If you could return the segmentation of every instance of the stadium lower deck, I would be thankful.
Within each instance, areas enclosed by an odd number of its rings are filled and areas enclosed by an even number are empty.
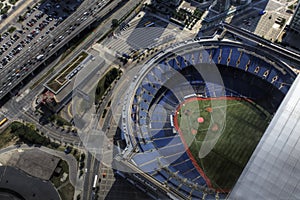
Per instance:
[[[228,194],[229,190],[223,190],[219,188],[215,188],[203,171],[199,170],[189,155],[186,147],[174,125],[174,115],[178,106],[188,98],[198,96],[206,98],[232,97],[249,99],[264,111],[266,115],[274,114],[295,78],[295,74],[286,67],[259,55],[257,50],[242,46],[225,44],[209,44],[198,49],[185,52],[180,54],[170,53],[156,61],[140,79],[130,102],[130,111],[125,134],[130,135],[127,144],[138,147],[138,152],[132,153],[130,159],[141,170],[151,176],[160,183],[161,187],[165,187],[186,199],[224,199]],[[221,81],[214,76],[206,75],[212,73],[213,62],[215,63],[222,79]],[[249,150],[247,160],[253,153]]]

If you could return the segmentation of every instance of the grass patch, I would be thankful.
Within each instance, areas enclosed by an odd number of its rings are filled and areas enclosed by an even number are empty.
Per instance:
[[[12,132],[15,136],[19,137],[20,141],[21,141],[28,144],[35,144],[42,145],[46,146],[51,144],[50,139],[43,136],[39,135],[34,126],[26,125],[22,123],[16,121],[11,123],[10,128],[11,134]]]
[[[52,175],[52,178],[51,176],[50,180],[54,185],[56,188],[60,187],[63,183],[67,182],[69,178],[68,178],[63,182],[62,182],[59,180],[63,177],[63,173],[67,173],[69,176],[69,167],[66,161],[64,160],[60,160],[60,163],[59,161],[58,167],[61,167],[62,169],[59,175],[58,176]]]
[[[56,123],[56,125],[61,126],[66,126],[64,125],[68,126],[72,126],[72,124],[60,116],[55,114],[53,115],[50,117],[49,116],[49,121]]]
[[[62,169],[59,175],[52,175],[52,178],[51,176],[50,180],[57,189],[61,197],[61,199],[66,200],[72,200],[74,195],[74,192],[75,190],[73,186],[69,181],[69,167],[66,161],[61,159],[58,165],[58,166],[62,168]],[[62,182],[60,179],[62,178],[64,173],[67,173],[68,175],[67,179],[66,180]]]
[[[121,75],[122,71],[116,68],[113,68],[107,72],[100,80],[98,83],[96,90],[95,101],[95,102],[97,105],[100,101],[102,97],[111,84],[117,79],[117,77]]]
[[[19,0],[9,0],[9,3],[15,5],[18,1]]]
[[[68,183],[68,184],[59,189],[58,191],[62,200],[73,200],[74,194],[75,189],[74,188],[71,183]]]
[[[81,52],[78,56],[73,59],[65,68],[63,73],[58,78],[58,79],[60,82],[64,82],[65,81],[65,77],[81,63],[88,55],[86,52]]]
[[[44,136],[40,135],[35,127],[31,125],[26,125],[20,122],[15,121],[10,124],[0,135],[1,138],[0,143],[0,148],[4,148],[10,145],[15,144],[19,144],[23,142],[23,143],[32,144],[43,145],[49,148],[56,149],[60,146],[59,144],[52,142],[51,143],[49,139]]]
[[[37,86],[48,76],[54,71],[55,67],[54,65],[50,70],[46,72],[43,76],[30,87],[31,90],[35,88]]]
[[[7,14],[8,10],[12,7],[9,5],[7,5],[3,7],[0,12],[1,15],[6,14]]]
[[[182,105],[179,111],[177,120],[180,131],[189,147],[191,153],[198,164],[210,180],[214,189],[228,190],[232,189],[261,138],[268,125],[268,123],[271,119],[271,115],[257,107],[252,103],[243,99],[211,100],[199,99],[190,102],[186,102],[184,106]],[[199,151],[206,142],[218,137],[220,137],[209,153],[203,158],[199,158]],[[204,122],[198,123],[199,116],[203,118]],[[225,121],[225,127],[219,122]]]
[[[8,146],[13,143],[16,143],[18,141],[18,137],[13,134],[12,135],[11,129],[11,125],[9,125],[5,130],[4,129],[0,135],[1,138],[0,143],[0,149],[4,148]]]
[[[10,33],[13,33],[16,29],[16,27],[12,26],[8,29],[9,34]]]

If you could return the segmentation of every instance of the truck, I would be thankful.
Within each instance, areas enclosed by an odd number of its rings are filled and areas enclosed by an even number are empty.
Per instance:
[[[267,12],[265,10],[261,10],[259,13],[259,15],[263,15]]]
[[[35,58],[39,61],[43,59],[44,57],[44,55],[42,54],[39,55]]]
[[[93,187],[94,188],[96,188],[97,181],[98,177],[97,173],[94,178]]]

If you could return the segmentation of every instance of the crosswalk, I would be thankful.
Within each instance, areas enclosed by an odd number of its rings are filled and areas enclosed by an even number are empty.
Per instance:
[[[129,26],[125,26],[121,31],[116,33],[110,38],[102,44],[110,50],[116,52],[116,54],[129,54],[133,51],[144,49],[148,49],[177,39],[177,32],[166,28],[156,27],[138,27],[138,22],[136,21],[128,27]]]

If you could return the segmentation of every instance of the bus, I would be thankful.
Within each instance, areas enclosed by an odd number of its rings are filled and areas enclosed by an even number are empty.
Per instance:
[[[93,188],[96,188],[97,181],[98,177],[98,175],[95,175],[93,184]]]
[[[5,121],[6,123],[8,119],[6,117],[4,118],[0,121],[0,128],[4,123],[5,125]]]
[[[150,21],[149,21],[145,23],[144,26],[145,27],[150,27],[154,25],[155,25],[155,23]]]

